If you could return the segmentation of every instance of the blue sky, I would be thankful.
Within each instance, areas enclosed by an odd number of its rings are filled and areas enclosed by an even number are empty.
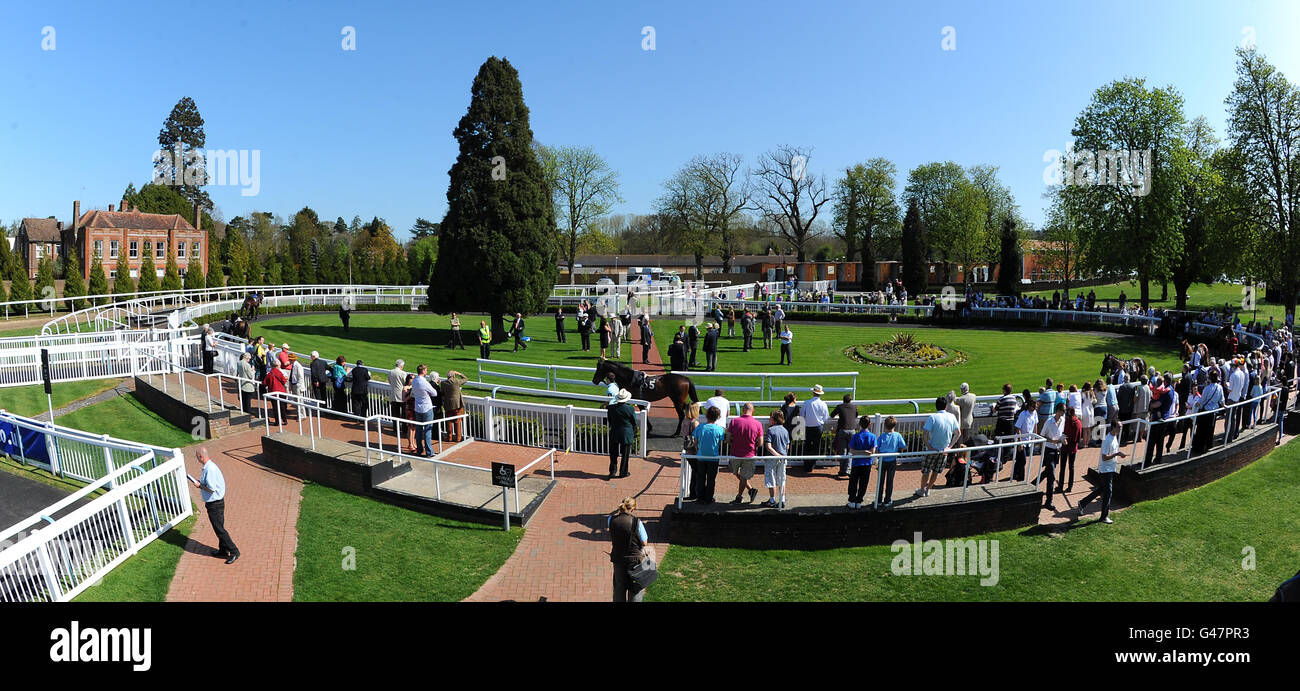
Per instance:
[[[1260,50],[1294,82],[1300,81],[1300,3],[1294,2],[652,2],[246,2],[6,3],[0,15],[0,219],[54,215],[70,218],[72,199],[98,209],[117,202],[127,183],[149,181],[158,130],[178,98],[192,96],[206,121],[207,148],[261,150],[260,192],[249,198],[234,185],[209,190],[225,219],[262,209],[288,216],[308,204],[324,219],[381,216],[403,237],[417,216],[442,219],[448,172],[457,152],[451,132],[465,111],[476,68],[490,55],[506,56],[520,72],[535,136],[545,144],[591,145],[620,172],[624,199],[615,212],[648,213],[666,178],[695,154],[732,151],[749,161],[781,143],[814,148],[808,170],[833,176],[848,165],[881,155],[896,162],[902,182],[911,167],[933,160],[996,164],[1030,223],[1042,223],[1044,151],[1064,148],[1073,120],[1096,88],[1114,79],[1137,75],[1184,93],[1188,118],[1203,114],[1222,136],[1225,98],[1233,82],[1235,48],[1252,29]],[[342,50],[344,26],[356,28],[356,51]],[[943,27],[955,29],[956,50],[942,50]],[[642,50],[644,26],[654,27],[655,50]],[[46,26],[53,28],[54,50],[41,49]]]

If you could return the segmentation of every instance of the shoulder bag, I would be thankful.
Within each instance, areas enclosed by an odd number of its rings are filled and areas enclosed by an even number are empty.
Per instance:
[[[655,582],[658,577],[658,564],[652,557],[643,543],[642,545],[642,557],[640,562],[634,567],[629,570],[629,576],[639,589],[644,590]],[[639,540],[639,529],[642,524],[638,517],[634,529]]]

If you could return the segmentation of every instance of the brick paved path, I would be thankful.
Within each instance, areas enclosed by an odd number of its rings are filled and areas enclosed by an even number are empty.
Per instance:
[[[195,455],[199,446],[205,446],[224,475],[227,485],[225,526],[241,553],[240,559],[230,566],[208,554],[218,544],[196,487],[189,488],[199,517],[189,539],[170,586],[167,601],[292,601],[298,517],[302,482],[294,477],[279,473],[260,464],[262,428],[251,430],[185,448],[187,472],[197,478],[202,471]]]

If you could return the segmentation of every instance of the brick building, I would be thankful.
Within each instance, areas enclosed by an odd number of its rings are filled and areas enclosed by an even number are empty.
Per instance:
[[[66,252],[64,225],[53,216],[46,218],[23,218],[13,243],[13,249],[20,253],[29,278],[36,277],[39,262],[48,255],[54,262]]]
[[[111,204],[107,211],[93,210],[80,214],[78,202],[74,202],[75,232],[75,243],[83,259],[82,266],[84,275],[88,279],[94,256],[100,256],[104,269],[110,280],[115,277],[119,255],[124,253],[133,279],[139,279],[139,271],[145,252],[151,253],[157,275],[161,278],[165,271],[168,249],[174,249],[180,273],[183,277],[191,264],[205,270],[207,264],[208,242],[206,232],[199,230],[180,214],[159,214],[143,213],[124,203],[117,212]]]

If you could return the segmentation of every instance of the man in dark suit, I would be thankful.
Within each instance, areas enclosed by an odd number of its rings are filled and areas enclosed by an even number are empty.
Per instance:
[[[619,389],[615,402],[607,407],[609,437],[608,439],[610,460],[609,475],[611,480],[616,476],[625,478],[629,476],[629,459],[631,448],[635,444],[636,430],[636,411],[630,402],[631,394],[625,389]],[[618,464],[621,455],[621,468]]]
[[[774,321],[772,313],[766,305],[765,305],[760,315],[760,319],[762,328],[764,347],[766,349],[771,349],[772,345],[773,325]]]
[[[514,337],[514,352],[517,352],[521,346],[526,350],[528,344],[522,340],[524,336],[525,323],[521,313],[516,313],[516,317],[513,325],[511,331]]]
[[[697,361],[696,356],[699,337],[699,330],[697,325],[693,323],[688,326],[687,344],[689,355],[688,367],[697,367]]]
[[[329,365],[321,358],[316,350],[311,353],[310,372],[312,392],[313,397],[320,401],[328,401],[328,390],[327,386],[330,380]]]
[[[686,358],[685,345],[680,335],[674,335],[673,341],[668,349],[668,353],[670,360],[670,371],[682,371],[686,370]]]
[[[747,352],[753,347],[752,344],[755,327],[755,320],[751,311],[747,308],[742,315],[741,320],[741,324],[743,340],[743,351]]]
[[[584,351],[589,351],[590,347],[591,318],[588,312],[580,310],[577,317],[577,323],[581,341],[581,349]]]
[[[706,371],[716,371],[718,339],[719,337],[719,329],[717,324],[711,322],[706,325],[706,331],[703,348],[706,356]]]
[[[566,342],[565,333],[564,316],[562,307],[557,307],[555,315],[555,324],[557,339],[558,342],[562,343]]]
[[[643,364],[648,364],[648,357],[653,340],[653,335],[648,316],[643,314],[639,318],[639,326],[640,338],[643,354]]]

